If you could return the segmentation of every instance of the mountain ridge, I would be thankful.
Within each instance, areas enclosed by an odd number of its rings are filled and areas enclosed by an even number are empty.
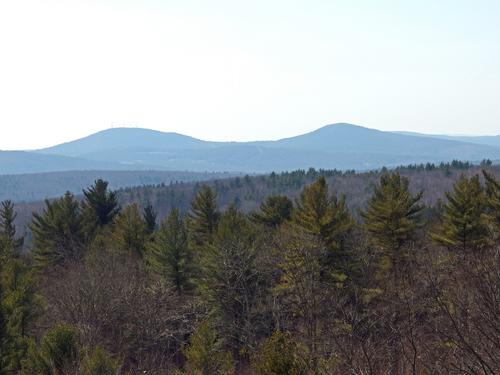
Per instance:
[[[308,133],[276,140],[243,142],[224,142],[206,141],[177,133],[138,128],[114,128],[101,131],[79,139],[32,152],[35,158],[44,155],[71,157],[73,162],[79,159],[82,166],[75,169],[97,169],[93,163],[105,163],[97,168],[126,170],[141,169],[204,172],[224,172],[264,173],[308,168],[369,170],[384,166],[392,167],[404,164],[447,162],[455,159],[473,162],[478,162],[484,159],[500,160],[500,146],[470,143],[458,140],[382,131],[346,123],[327,125]],[[0,174],[5,174],[2,169],[3,165],[0,156]],[[33,172],[39,172],[34,162]],[[22,168],[23,173],[28,173],[27,168]]]

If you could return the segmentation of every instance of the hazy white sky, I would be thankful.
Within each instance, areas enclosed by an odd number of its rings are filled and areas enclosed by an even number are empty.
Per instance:
[[[238,140],[271,139],[303,133],[333,122],[348,122],[380,129],[459,134],[500,134],[500,0],[494,0],[346,0],[304,1],[284,0],[221,1],[215,0],[0,0],[0,149],[37,148],[73,139],[113,126],[135,126],[182,133],[210,140]]]

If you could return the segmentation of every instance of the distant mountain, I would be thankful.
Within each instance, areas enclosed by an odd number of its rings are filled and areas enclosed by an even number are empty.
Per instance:
[[[336,124],[323,127],[315,131],[294,137],[273,141],[239,142],[208,142],[175,133],[167,133],[145,129],[129,128],[119,128],[102,131],[81,139],[37,151],[39,155],[58,155],[82,159],[101,163],[105,162],[121,166],[114,169],[151,169],[166,170],[262,172],[292,170],[299,168],[306,169],[310,167],[329,169],[334,168],[364,170],[388,166],[417,163],[449,161],[455,159],[473,161],[479,161],[486,158],[500,161],[500,147],[477,144],[455,140],[379,131],[349,124]]]
[[[83,138],[37,151],[47,154],[54,154],[78,157],[84,157],[89,154],[98,154],[103,151],[110,150],[147,149],[188,149],[209,147],[214,142],[207,142],[173,132],[162,132],[148,129],[138,128],[112,128],[107,130],[101,131]]]
[[[41,154],[23,151],[0,151],[0,175],[25,173],[44,172],[62,171],[71,170],[88,170],[92,169],[97,170],[122,169],[121,165],[106,161],[86,160],[81,158],[71,157],[63,155],[55,155]]]
[[[483,145],[488,145],[493,146],[500,147],[500,135],[492,136],[452,136],[448,135],[428,134],[424,134],[412,132],[395,132],[395,133],[414,136],[442,139],[464,142]]]

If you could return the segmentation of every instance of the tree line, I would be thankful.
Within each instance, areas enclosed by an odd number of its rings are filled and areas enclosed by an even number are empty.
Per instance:
[[[0,208],[0,374],[238,374],[500,374],[500,181],[487,171],[469,177],[461,174],[445,198],[430,209],[423,202],[423,192],[411,192],[407,176],[384,170],[361,211],[353,213],[343,196],[331,191],[324,176],[317,176],[293,201],[285,195],[269,195],[256,210],[245,214],[234,203],[221,211],[215,190],[207,185],[199,185],[187,215],[174,206],[160,223],[154,206],[119,205],[116,192],[109,190],[107,181],[99,180],[83,192],[83,200],[78,200],[70,193],[46,203],[42,212],[34,213],[30,224],[33,240],[31,252],[23,253],[23,239],[16,234],[14,204],[4,200]]]

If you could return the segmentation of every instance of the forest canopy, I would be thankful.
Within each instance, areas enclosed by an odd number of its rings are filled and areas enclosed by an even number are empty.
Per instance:
[[[355,208],[330,182],[332,178],[353,173],[310,171],[295,175],[268,175],[267,184],[299,186],[299,194],[267,194],[250,211],[239,204],[244,198],[210,184],[197,185],[188,208],[172,205],[167,210],[150,201],[123,201],[123,193],[110,190],[106,181],[98,180],[79,198],[70,193],[49,201],[30,220],[30,242],[16,228],[16,205],[6,200],[0,206],[0,374],[352,374],[434,374],[439,373],[500,374],[500,180],[489,170],[423,165],[423,173],[449,173],[454,183],[445,195],[431,204],[424,199],[425,191],[411,189],[411,177],[399,170],[381,170],[374,182],[362,187],[368,197]],[[235,192],[245,185],[255,188],[259,177],[231,179]],[[220,205],[220,192],[231,197],[227,204]],[[305,186],[300,185],[309,172]]]

